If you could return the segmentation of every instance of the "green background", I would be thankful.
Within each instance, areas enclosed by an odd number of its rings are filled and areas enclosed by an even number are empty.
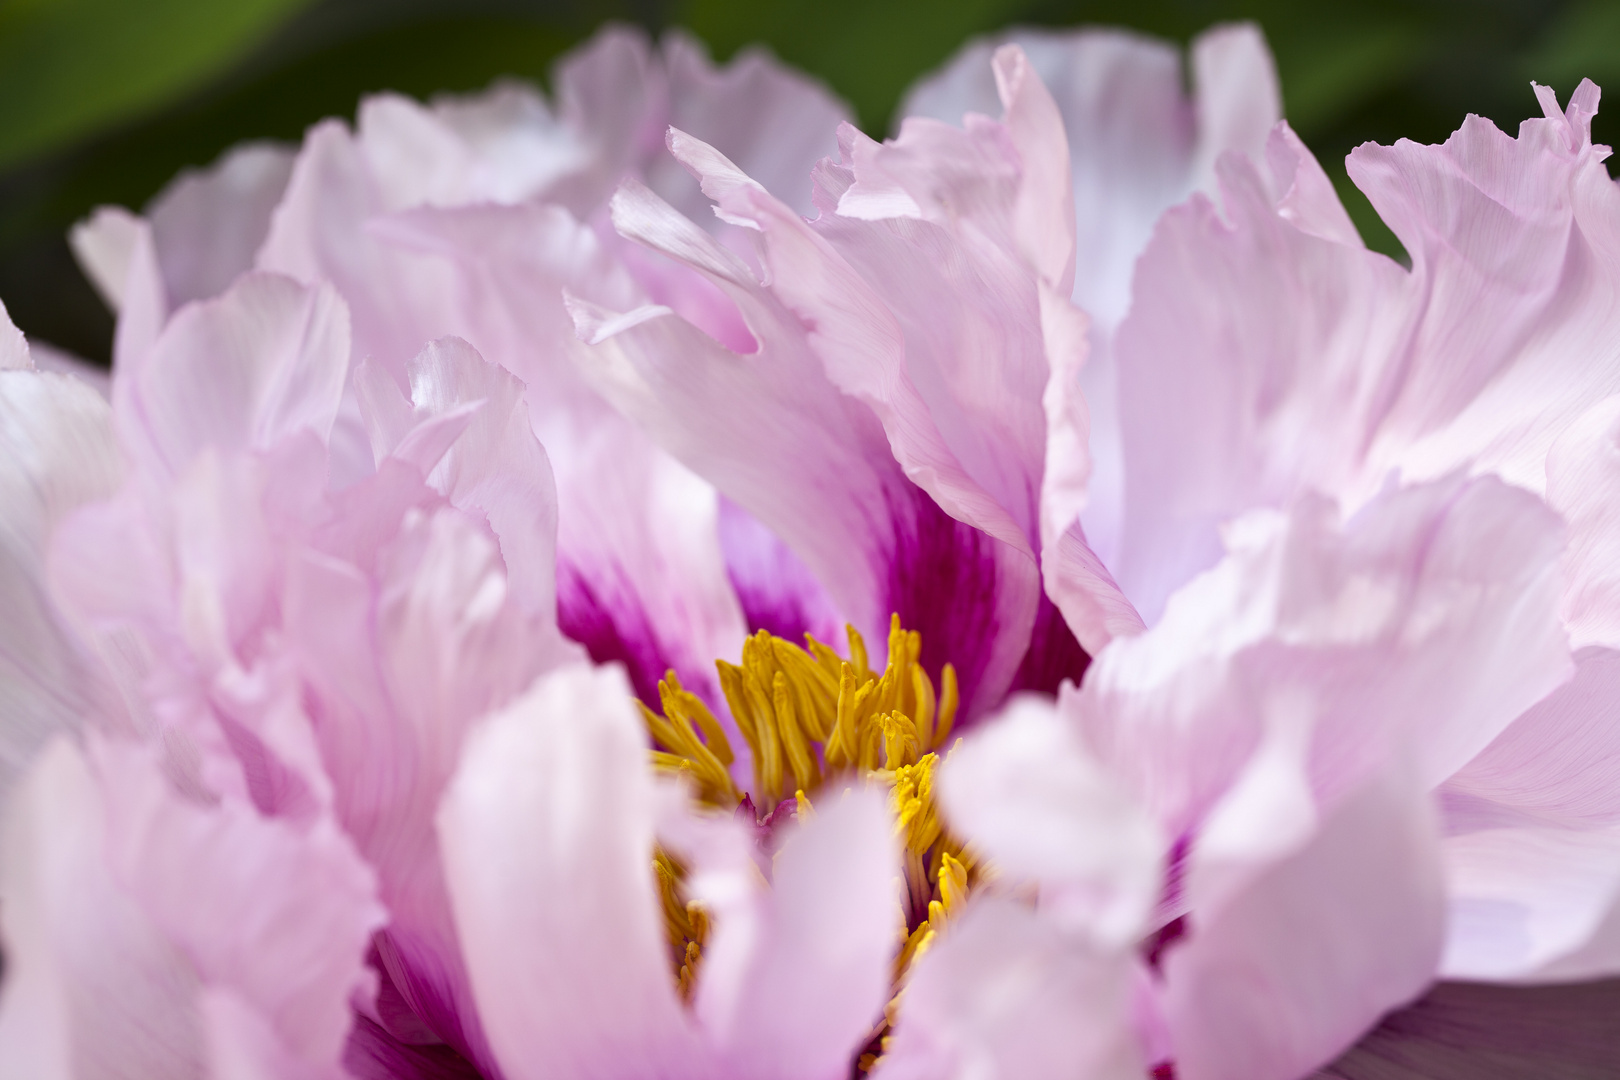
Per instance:
[[[87,357],[106,359],[112,321],[73,264],[64,240],[65,228],[101,202],[140,207],[181,167],[206,164],[230,144],[254,136],[296,140],[309,123],[331,114],[351,115],[360,94],[388,88],[424,96],[440,90],[473,90],[504,74],[542,81],[555,57],[609,19],[694,30],[722,60],[746,43],[764,42],[787,61],[819,76],[852,103],[869,133],[884,134],[903,88],[942,61],[968,36],[1011,24],[1128,26],[1183,42],[1213,22],[1247,17],[1261,23],[1276,54],[1288,118],[1330,169],[1369,243],[1398,255],[1399,247],[1344,178],[1343,155],[1363,140],[1441,140],[1471,111],[1509,128],[1538,111],[1527,82],[1550,83],[1563,99],[1584,75],[1620,88],[1620,3],[1615,0],[1363,0],[1338,4],[1182,0],[618,0],[0,0],[0,294],[23,329]],[[1620,140],[1620,120],[1612,114],[1596,120],[1597,142]]]

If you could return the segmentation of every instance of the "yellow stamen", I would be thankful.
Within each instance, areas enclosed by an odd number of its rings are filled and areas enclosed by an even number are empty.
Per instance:
[[[708,930],[707,912],[697,903],[684,901],[681,896],[686,869],[660,848],[655,848],[653,868],[664,915],[666,936],[671,952],[671,960],[678,990],[683,1000],[690,999]]]
[[[770,809],[792,790],[815,791],[831,774],[889,771],[912,765],[940,746],[950,730],[957,704],[957,680],[951,664],[943,665],[938,692],[920,662],[921,636],[903,629],[897,616],[891,620],[888,663],[880,675],[871,672],[863,639],[853,627],[848,627],[849,661],[808,634],[803,648],[761,630],[744,641],[741,665],[717,662],[720,687],[738,731],[749,745],[754,771],[752,794],[761,811]],[[664,715],[643,711],[655,745],[654,764],[662,771],[690,776],[702,801],[729,809],[741,799],[728,770],[734,759],[723,728],[701,699],[682,687],[673,671],[658,685]]]
[[[955,668],[943,664],[937,686],[921,665],[921,634],[903,629],[897,615],[890,622],[887,663],[881,673],[872,672],[863,638],[848,626],[848,660],[807,633],[805,648],[761,631],[744,640],[740,665],[717,661],[720,689],[738,731],[749,747],[753,768],[752,796],[759,811],[770,812],[791,791],[800,821],[813,816],[811,796],[831,784],[845,784],[863,775],[889,784],[903,854],[898,891],[909,924],[894,963],[895,994],[887,1011],[892,1016],[913,965],[961,911],[979,871],[961,845],[946,833],[933,797],[934,774],[960,705]],[[723,727],[700,698],[683,688],[673,671],[658,685],[663,716],[643,708],[657,770],[688,777],[699,800],[728,812],[742,799],[727,768],[735,761]],[[684,870],[660,851],[655,861],[676,980],[683,998],[689,998],[707,934],[707,918],[702,909],[679,898]],[[856,1069],[865,1073],[878,1058],[866,1053]],[[873,1036],[885,1034],[887,1021]]]

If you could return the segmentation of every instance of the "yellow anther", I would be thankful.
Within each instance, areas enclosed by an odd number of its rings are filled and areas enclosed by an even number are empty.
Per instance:
[[[912,692],[916,703],[914,717],[918,733],[919,745],[926,747],[933,747],[933,734],[936,709],[936,701],[932,683],[921,666],[916,666],[911,669]]]
[[[802,822],[807,820],[813,816],[813,808],[811,803],[804,791],[801,789],[795,792],[796,810],[796,818]]]
[[[937,877],[940,900],[947,915],[956,915],[965,903],[968,891],[968,871],[964,863],[947,852],[941,851],[940,866]]]
[[[708,915],[698,903],[682,901],[681,896],[686,871],[684,867],[660,848],[654,848],[653,868],[664,916],[666,935],[677,988],[683,1000],[689,1000],[708,932]]]
[[[862,637],[852,624],[846,624],[846,631],[850,652],[850,663],[854,667],[856,675],[858,681],[864,683],[872,677],[868,659],[868,654]]]
[[[893,784],[892,804],[896,815],[897,830],[904,839],[907,850],[920,856],[932,847],[941,834],[941,826],[932,796],[933,772],[938,760],[937,755],[929,753],[913,764],[903,766],[893,771]]]
[[[835,686],[839,678],[840,669],[846,662],[838,655],[834,649],[819,641],[807,632],[805,635],[807,648],[817,662],[827,673],[831,681]]]
[[[815,787],[820,782],[820,774],[790,689],[786,672],[777,670],[773,684],[773,701],[777,723],[784,749],[798,787],[802,789]]]
[[[696,975],[702,953],[702,947],[697,941],[687,943],[684,956],[677,974],[677,991],[682,1000],[689,1002],[695,987]]]
[[[914,721],[902,712],[895,710],[876,718],[883,738],[884,756],[884,768],[897,769],[916,760],[918,748],[917,730]]]
[[[906,939],[895,961],[893,981],[898,985],[902,983],[911,966],[925,953],[936,933],[933,927],[926,920],[914,930]]]
[[[952,664],[948,662],[943,665],[941,673],[941,692],[939,697],[937,725],[932,738],[931,749],[936,749],[944,744],[951,731],[958,706],[959,699],[956,673]]]
[[[653,740],[665,748],[666,753],[652,752],[655,767],[664,772],[680,771],[691,777],[698,787],[700,797],[712,802],[734,804],[738,796],[726,767],[732,759],[732,752],[717,722],[698,697],[682,690],[672,670],[659,685],[664,714],[661,716],[637,702]],[[709,742],[698,736],[693,724],[695,718]],[[677,766],[670,758],[684,759],[685,766]]]

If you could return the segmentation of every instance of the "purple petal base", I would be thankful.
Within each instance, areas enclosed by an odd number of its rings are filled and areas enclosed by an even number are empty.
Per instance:
[[[343,1064],[348,1073],[357,1080],[485,1080],[476,1068],[452,1048],[444,1044],[412,1045],[395,1040],[380,1025],[358,1013],[344,1053]]]

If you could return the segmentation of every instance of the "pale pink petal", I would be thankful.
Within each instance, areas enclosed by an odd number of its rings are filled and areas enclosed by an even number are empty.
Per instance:
[[[284,193],[294,161],[291,149],[269,142],[247,142],[234,147],[205,170],[185,170],[165,187],[146,209],[169,303],[174,306],[221,295],[240,274],[249,270],[269,228],[272,212]]]
[[[1525,121],[1516,140],[1479,117],[1471,117],[1440,147],[1401,142],[1391,147],[1363,146],[1350,156],[1349,171],[1411,254],[1413,282],[1424,296],[1423,317],[1413,328],[1400,384],[1387,406],[1381,452],[1413,476],[1438,475],[1468,460],[1534,490],[1542,490],[1546,450],[1567,425],[1593,403],[1620,390],[1612,298],[1620,269],[1612,254],[1620,237],[1620,195],[1602,163],[1610,151],[1591,144],[1589,130],[1598,99],[1597,87],[1584,81],[1562,113],[1548,88],[1537,89],[1546,118]]]
[[[713,684],[713,658],[736,655],[744,629],[717,540],[717,498],[710,488],[667,455],[588,387],[568,357],[580,347],[561,301],[561,282],[603,300],[635,302],[637,291],[590,231],[553,206],[418,211],[382,221],[375,232],[391,242],[454,259],[467,301],[446,316],[474,340],[484,355],[526,381],[529,417],[557,472],[559,618],[564,632],[585,645],[599,662],[625,661],[639,696],[656,701],[656,682],[672,667],[695,689]]]
[[[1448,779],[1442,789],[1448,816],[1461,829],[1531,823],[1584,829],[1620,824],[1620,671],[1620,652],[1589,646],[1576,652],[1574,677],[1528,709],[1487,746]]]
[[[389,209],[380,180],[373,172],[355,136],[335,120],[316,125],[307,136],[255,265],[311,283],[328,281],[348,304],[352,321],[352,362],[372,357],[403,386],[408,383],[404,367],[426,342],[455,331],[440,321],[446,298],[456,294],[452,269],[439,260],[387,248],[367,233],[369,219]]]
[[[1040,564],[1046,592],[1081,646],[1094,656],[1116,635],[1140,632],[1145,625],[1091,544],[1080,518],[1093,499],[1094,461],[1091,446],[1093,433],[1092,412],[1078,378],[1091,350],[1085,339],[1091,324],[1085,314],[1057,297],[1044,282],[1039,295],[1050,370],[1041,400],[1047,427],[1047,446],[1039,496]]]
[[[1067,718],[1049,700],[1016,696],[1003,712],[946,757],[938,782],[938,798],[952,829],[1012,879],[1039,882],[1042,908],[1078,932],[1115,947],[1141,935],[1147,917],[1159,895],[1166,844],[1154,824],[1090,755]]]
[[[850,111],[822,85],[784,66],[759,49],[744,49],[723,67],[715,68],[700,42],[678,31],[668,33],[655,54],[640,33],[612,26],[559,64],[554,77],[560,112],[578,138],[591,144],[596,160],[585,174],[560,184],[550,193],[583,218],[591,215],[626,174],[639,175],[665,199],[715,232],[722,230],[689,177],[663,152],[664,131],[672,125],[712,144],[802,213],[811,210],[809,172],[817,161],[836,152],[834,132]]]
[[[514,1080],[534,1078],[681,1076],[706,1074],[703,1057],[675,993],[651,870],[654,818],[652,777],[645,760],[645,736],[622,671],[571,666],[549,676],[473,734],[438,814],[438,828],[457,929],[485,1029],[504,1074]]]
[[[1176,593],[1159,624],[1138,637],[1116,639],[1091,665],[1077,708],[1093,749],[1142,797],[1174,838],[1195,827],[1237,776],[1270,727],[1303,724],[1309,733],[1309,786],[1320,802],[1383,766],[1389,754],[1409,755],[1423,785],[1437,785],[1480,751],[1522,712],[1567,678],[1572,668],[1557,612],[1559,523],[1535,498],[1494,480],[1452,480],[1386,493],[1342,523],[1330,502],[1307,498],[1287,516],[1258,511],[1228,527],[1226,560]]]
[[[1259,157],[1268,132],[1280,116],[1279,94],[1269,54],[1258,30],[1248,24],[1215,28],[1196,39],[1192,49],[1192,101],[1184,93],[1180,59],[1174,46],[1122,30],[1054,31],[1023,29],[966,46],[941,70],[910,90],[901,115],[931,117],[955,124],[968,112],[992,114],[999,104],[990,56],[1002,42],[1017,44],[1055,100],[1067,133],[1081,258],[1076,270],[1074,300],[1111,328],[1128,308],[1131,270],[1160,213],[1199,187],[1212,189],[1214,161],[1228,149]]]
[[[899,858],[893,819],[883,792],[870,788],[828,798],[809,821],[792,833],[774,857],[771,886],[750,905],[715,906],[716,936],[705,949],[695,1012],[730,1075],[772,1080],[842,1080],[879,1019],[891,992],[892,960],[903,928],[894,892],[894,877]]]
[[[550,617],[555,609],[555,550],[557,526],[557,499],[549,461],[530,424],[522,385],[509,373],[484,360],[464,341],[450,338],[430,344],[408,364],[414,417],[420,421],[446,416],[470,406],[477,410],[444,450],[423,463],[427,483],[460,509],[486,518],[500,545],[509,589],[530,612]]]
[[[342,300],[328,288],[307,288],[283,277],[265,274],[242,277],[223,297],[184,309],[165,328],[135,372],[117,373],[129,394],[127,412],[119,399],[121,434],[131,452],[154,454],[158,467],[177,474],[195,454],[210,447],[223,452],[269,449],[282,439],[307,430],[324,441],[332,429],[347,371],[349,343],[348,312]]]
[[[1081,938],[1068,937],[1024,906],[991,897],[977,901],[959,921],[953,921],[911,971],[897,1027],[873,1076],[880,1080],[922,1080],[984,1078],[1038,1080],[1139,1080],[1146,1072],[1128,1020],[1133,970],[1128,955],[1101,951]]]
[[[109,370],[104,366],[89,361],[40,339],[34,338],[28,342],[28,353],[37,371],[70,376],[90,386],[103,398],[111,401],[111,379]],[[0,369],[4,369],[4,364],[0,362]]]
[[[290,193],[262,262],[335,281],[354,311],[354,356],[370,356],[402,387],[410,385],[409,365],[424,341],[452,334],[468,339],[483,355],[528,383],[529,417],[558,467],[562,626],[600,659],[630,662],[639,692],[654,700],[656,681],[673,665],[699,689],[712,681],[712,658],[735,653],[742,629],[713,535],[714,494],[706,492],[578,379],[567,357],[578,346],[560,299],[564,282],[614,302],[632,302],[640,294],[591,233],[556,207],[522,206],[419,210],[382,218],[387,205],[355,140],[335,127],[318,129],[306,144]]]
[[[959,123],[965,112],[994,113],[998,102],[990,60],[998,41],[1019,45],[1056,102],[1067,134],[1077,229],[1073,300],[1094,319],[1088,359],[1075,380],[1089,404],[1091,420],[1084,535],[1109,567],[1120,557],[1124,488],[1117,366],[1110,338],[1129,307],[1134,265],[1162,212],[1197,189],[1214,192],[1213,164],[1222,152],[1236,150],[1259,160],[1267,132],[1280,116],[1276,76],[1260,32],[1250,25],[1213,28],[1193,42],[1190,101],[1184,90],[1180,59],[1174,46],[1127,32],[1103,29],[1071,31],[1019,30],[965,47],[943,70],[912,89],[901,112]]]
[[[1228,152],[1236,151],[1257,160],[1282,113],[1281,93],[1272,59],[1260,28],[1250,22],[1215,26],[1193,41],[1190,51],[1192,84],[1195,89],[1198,139],[1193,161],[1198,186],[1207,191],[1214,179],[1213,166]]]
[[[392,93],[365,98],[358,111],[356,140],[379,189],[382,210],[397,210],[422,205],[449,206],[488,201],[513,203],[535,196],[586,164],[589,156],[578,135],[558,122],[533,88],[515,82],[498,84],[483,94],[439,99],[429,106]]]
[[[1008,110],[1007,126],[980,119],[964,130],[918,121],[896,143],[879,145],[845,128],[844,164],[824,164],[816,173],[821,217],[808,225],[716,150],[676,130],[670,134],[671,151],[700,177],[722,220],[761,231],[770,292],[761,295],[743,262],[628,185],[615,200],[620,231],[701,271],[736,300],[764,352],[778,351],[800,337],[834,387],[872,409],[905,473],[951,516],[1007,544],[999,621],[1004,633],[987,665],[992,674],[1029,647],[1021,628],[1045,603],[1029,581],[1038,534],[1036,501],[1046,449],[1040,397],[1049,376],[1040,291],[1043,284],[1065,286],[1070,257],[1061,222],[1068,212],[1061,128],[1050,100],[1013,51],[1001,58]],[[1030,684],[1078,675],[1085,659],[1058,618],[1045,638],[1070,668],[1053,678],[1043,662],[1032,665]],[[796,318],[776,331],[754,314],[767,299]],[[1059,240],[1032,228],[1036,218],[1059,219]],[[770,515],[732,490],[729,494],[782,533]],[[783,534],[815,571],[818,565],[795,536]],[[1015,562],[1013,552],[1027,552],[1030,564]]]
[[[1484,829],[1446,838],[1443,848],[1449,904],[1446,948],[1440,972],[1448,978],[1488,981],[1567,981],[1611,975],[1620,970],[1620,952],[1611,932],[1604,941],[1599,932],[1620,906],[1620,829],[1522,828]]]
[[[157,339],[167,324],[171,309],[158,260],[150,223],[130,216],[127,255],[121,257],[124,276],[117,304],[118,317],[115,327],[112,352],[115,403],[122,403],[131,392]]]
[[[615,219],[623,232],[707,275],[736,301],[761,348],[752,356],[738,356],[665,309],[644,307],[620,316],[577,299],[572,306],[583,337],[597,346],[590,370],[604,393],[668,450],[780,536],[815,574],[844,615],[865,634],[885,635],[890,612],[923,634],[924,662],[931,670],[948,658],[958,666],[968,711],[979,711],[1001,696],[1028,644],[1018,636],[1036,606],[1038,584],[1028,557],[949,517],[904,475],[877,420],[865,406],[843,394],[826,379],[801,319],[756,281],[743,262],[644,188],[627,184],[615,198]],[[993,628],[1011,628],[987,640]]]
[[[309,829],[260,815],[250,807],[227,799],[213,808],[190,803],[171,788],[154,756],[144,748],[105,742],[94,746],[93,760],[106,800],[110,867],[167,939],[180,948],[204,983],[230,988],[264,1017],[288,1052],[312,1063],[337,1063],[350,1025],[349,998],[367,985],[363,960],[372,935],[386,917],[375,897],[375,876],[330,819],[318,819]]]
[[[1366,443],[1385,409],[1388,357],[1404,346],[1408,309],[1402,268],[1380,255],[1302,227],[1284,213],[1292,193],[1326,183],[1316,162],[1285,126],[1271,136],[1267,171],[1238,154],[1223,159],[1220,169],[1224,213],[1200,196],[1166,214],[1138,267],[1135,303],[1114,344],[1120,365],[1120,415],[1124,430],[1125,516],[1113,575],[1151,626],[1172,591],[1219,556],[1218,524],[1254,506],[1282,505],[1307,488],[1366,495],[1355,487]]]
[[[635,161],[656,148],[669,121],[664,114],[667,85],[644,34],[619,25],[609,25],[582,47],[562,57],[553,72],[557,113],[589,150],[584,170],[553,187],[547,195],[581,218],[587,217],[609,197],[622,176],[634,170]]]
[[[1613,719],[1620,696],[1620,653],[1590,646],[1577,652],[1575,677],[1528,710],[1440,788],[1449,835],[1445,845],[1453,914],[1445,970],[1457,977],[1536,979],[1581,978],[1620,971],[1620,950],[1604,924],[1616,922],[1620,901],[1620,843],[1616,837],[1620,800],[1616,796],[1616,776],[1620,774],[1620,739]]]
[[[76,223],[69,232],[69,243],[78,264],[104,301],[115,314],[121,310],[132,259],[142,223],[140,217],[121,207],[101,205],[87,218]]]
[[[816,162],[837,152],[835,130],[851,115],[849,107],[818,82],[782,64],[759,47],[741,50],[724,66],[716,69],[700,41],[677,30],[664,36],[661,52],[669,83],[669,113],[664,125],[675,127],[713,145],[790,206],[803,213],[811,213],[810,171]],[[687,215],[701,222],[710,212],[688,174],[661,149],[662,132],[643,166],[649,186]]]
[[[718,199],[724,213],[755,222],[765,235],[773,290],[788,306],[813,322],[810,341],[834,384],[872,407],[906,471],[951,514],[1033,554],[1038,538],[1036,499],[1045,452],[1045,416],[1040,406],[1049,371],[1039,286],[1067,295],[1073,261],[1065,138],[1055,106],[1017,49],[1008,48],[995,61],[1006,112],[1004,124],[974,117],[965,130],[930,121],[910,120],[897,140],[881,145],[845,128],[842,165],[825,164],[816,173],[821,217],[810,227],[755,189],[739,186]]]
[[[166,939],[133,898],[116,883],[105,859],[107,812],[90,769],[71,742],[63,738],[47,748],[9,801],[0,831],[0,932],[5,947],[6,977],[0,993],[0,1073],[32,1080],[168,1080],[201,1075],[201,1032],[192,1007],[200,977],[182,952]]]
[[[1574,646],[1596,644],[1620,649],[1620,444],[1620,395],[1600,401],[1580,416],[1554,443],[1546,459],[1546,497],[1549,505],[1564,517],[1570,529],[1570,544],[1565,556],[1566,584],[1564,614]]]
[[[49,545],[58,525],[81,505],[109,496],[121,481],[123,469],[113,437],[111,412],[95,390],[71,377],[28,370],[28,354],[19,333],[15,335],[17,366],[0,368],[0,611],[0,712],[5,718],[0,746],[0,799],[54,732],[78,727],[92,711],[99,684],[82,646],[75,641],[47,590],[46,573]],[[0,309],[0,339],[13,328]]]
[[[1334,1058],[1385,1012],[1416,997],[1434,977],[1442,942],[1443,890],[1438,863],[1436,822],[1427,795],[1414,786],[1380,778],[1340,802],[1302,850],[1266,868],[1223,902],[1195,910],[1187,938],[1166,951],[1164,1004],[1173,1039],[1175,1076],[1189,1080],[1291,1080]]]
[[[275,1030],[252,1004],[230,989],[211,986],[200,995],[198,1009],[205,1034],[209,1080],[348,1080],[348,1075],[339,1064],[331,1062],[313,1063],[288,1050]]]
[[[379,945],[391,976],[418,1015],[445,1039],[476,1060],[488,1062],[460,959],[432,826],[439,797],[457,764],[465,734],[479,717],[504,703],[571,652],[547,616],[530,613],[510,595],[497,542],[486,529],[441,502],[413,468],[393,463],[344,494],[345,526],[324,539],[332,554],[305,554],[291,565],[283,608],[287,632],[310,682],[306,701],[334,788],[337,816],[377,871],[392,920]]]

